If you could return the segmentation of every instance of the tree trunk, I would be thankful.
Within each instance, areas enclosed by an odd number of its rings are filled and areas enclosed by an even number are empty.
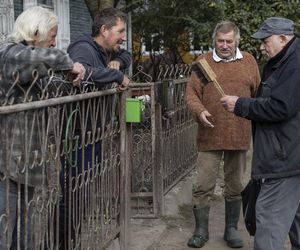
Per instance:
[[[85,0],[85,2],[87,6],[92,18],[94,17],[97,12],[105,8],[110,7],[114,7],[115,1],[113,0]]]

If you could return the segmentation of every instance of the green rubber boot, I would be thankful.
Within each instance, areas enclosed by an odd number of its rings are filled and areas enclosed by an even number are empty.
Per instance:
[[[195,229],[193,235],[188,241],[187,246],[195,248],[199,248],[203,247],[208,240],[209,238],[208,228],[209,212],[210,207],[209,206],[205,206],[203,207],[194,207],[193,211],[195,219]]]
[[[241,204],[241,200],[231,201],[226,201],[225,199],[225,224],[224,239],[227,243],[228,246],[232,248],[239,248],[243,247],[243,242],[239,233],[237,230],[238,228],[238,223],[240,214]]]

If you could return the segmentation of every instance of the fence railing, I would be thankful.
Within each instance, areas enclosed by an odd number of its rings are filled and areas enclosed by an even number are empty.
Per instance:
[[[47,80],[37,80],[27,85],[22,85],[17,82],[13,83],[5,83],[12,86],[1,92],[0,119],[1,132],[0,143],[0,200],[0,249],[21,249],[104,249],[116,238],[120,238],[121,249],[126,249],[129,216],[128,197],[128,185],[130,177],[127,172],[126,153],[126,133],[124,117],[124,109],[121,104],[124,93],[119,93],[114,89],[100,91],[93,86],[87,83],[80,89],[71,88],[71,84],[60,79],[55,79],[52,74]]]
[[[143,99],[145,104],[142,123],[135,123],[131,125],[132,143],[132,181],[131,185],[132,189],[132,214],[136,217],[156,217],[164,213],[164,195],[186,175],[192,170],[196,161],[197,154],[196,145],[196,125],[193,121],[191,114],[188,111],[185,100],[185,91],[190,68],[186,66],[167,66],[161,69],[159,75],[160,80],[156,82],[141,83],[132,85],[132,96]]]
[[[159,82],[148,82],[131,84],[130,90],[121,93],[114,89],[97,89],[93,83],[84,82],[81,88],[72,88],[69,82],[50,74],[48,78],[41,80],[36,79],[31,84],[21,85],[17,80],[0,90],[0,249],[22,249],[105,249],[113,240],[118,239],[121,249],[126,249],[129,238],[129,226],[130,216],[158,216],[163,214],[164,195],[192,168],[195,160],[195,127],[184,100],[186,82],[187,78],[181,72],[188,72],[187,68],[183,69],[165,69]],[[138,123],[125,123],[125,107],[126,97],[135,97],[141,99],[143,104],[142,121]]]

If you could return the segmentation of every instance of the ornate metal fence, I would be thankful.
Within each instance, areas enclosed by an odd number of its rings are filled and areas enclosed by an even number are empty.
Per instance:
[[[131,124],[132,142],[132,202],[133,215],[136,217],[155,217],[163,214],[164,195],[186,175],[192,170],[196,161],[197,154],[195,142],[196,134],[196,125],[187,109],[185,98],[185,92],[187,80],[191,69],[187,66],[179,66],[167,66],[160,69],[159,81],[155,82],[142,83],[133,85],[132,96],[143,99],[145,106],[142,123]],[[144,76],[143,72],[139,72]],[[150,77],[147,76],[142,79]]]
[[[126,138],[126,129],[121,102],[124,102],[122,95],[113,89],[99,91],[93,84],[86,82],[81,89],[72,88],[70,84],[52,75],[45,81],[37,80],[27,85],[21,85],[16,79],[7,93],[0,88],[0,125],[1,129],[0,148],[0,249],[10,249],[11,243],[15,249],[104,249],[116,238],[120,239],[121,249],[126,249],[129,217],[128,200],[128,188],[129,178],[125,144]]]
[[[132,84],[130,90],[120,94],[116,89],[98,89],[91,82],[84,82],[81,88],[73,88],[70,83],[52,74],[46,79],[39,81],[37,76],[31,84],[22,85],[17,80],[13,83],[1,83],[0,90],[0,249],[10,249],[11,243],[15,249],[105,249],[114,239],[118,239],[121,249],[126,249],[129,236],[130,205],[134,216],[160,216],[163,212],[164,195],[193,167],[196,158],[195,135],[195,126],[185,104],[185,88],[190,68],[177,66],[161,69],[159,82],[152,82],[145,76],[146,82]],[[139,98],[143,104],[142,122],[125,124],[125,99],[129,96]],[[9,84],[8,88],[2,88],[2,84]]]
[[[185,176],[193,168],[197,158],[196,141],[196,132],[197,126],[187,108],[185,100],[186,78],[182,79],[175,79],[163,84],[169,84],[169,91],[173,92],[171,94],[173,105],[167,111],[163,113],[162,120],[162,145],[163,179],[163,189],[165,194]]]

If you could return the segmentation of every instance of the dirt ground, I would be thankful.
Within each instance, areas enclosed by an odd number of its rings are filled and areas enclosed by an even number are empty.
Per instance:
[[[194,249],[187,246],[186,244],[189,237],[191,236],[194,229],[194,222],[191,206],[185,206],[181,208],[180,215],[175,217],[165,217],[161,219],[142,219],[138,220],[136,219],[132,220],[131,239],[129,250],[189,250]],[[223,239],[224,225],[224,201],[220,197],[214,201],[211,208],[209,225],[210,239],[202,249],[205,250],[221,250],[232,249],[228,247]],[[239,224],[239,230],[241,233],[244,243],[243,250],[249,250],[253,249],[253,237],[250,236],[246,230],[241,216]],[[285,245],[284,250],[290,249],[290,245],[287,241]]]

